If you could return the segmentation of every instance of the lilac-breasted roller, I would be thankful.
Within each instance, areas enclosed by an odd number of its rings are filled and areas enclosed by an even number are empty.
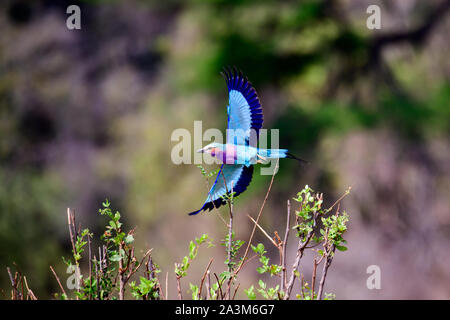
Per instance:
[[[263,114],[261,105],[255,89],[247,78],[243,76],[242,72],[238,72],[236,68],[231,69],[225,69],[221,74],[225,78],[228,89],[229,97],[227,109],[228,118],[227,133],[227,144],[211,143],[196,152],[208,153],[212,156],[218,158],[222,163],[220,170],[208,194],[206,201],[199,210],[189,213],[189,215],[194,215],[203,210],[210,210],[217,208],[226,203],[223,197],[233,191],[235,197],[245,191],[251,181],[253,172],[253,165],[259,163],[263,163],[271,159],[286,158],[291,158],[305,163],[305,161],[296,157],[289,153],[287,149],[263,149],[257,148],[257,143],[259,135],[259,131],[262,127],[263,121]]]

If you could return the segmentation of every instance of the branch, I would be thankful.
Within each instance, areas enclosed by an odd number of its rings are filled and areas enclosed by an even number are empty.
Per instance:
[[[314,231],[310,231],[307,236],[305,242],[302,243],[300,238],[299,240],[296,259],[294,262],[292,269],[291,276],[286,288],[286,294],[284,298],[286,300],[288,300],[292,291],[292,290],[296,276],[296,271],[298,270],[303,253],[307,245],[311,239],[313,235]]]
[[[232,269],[231,259],[232,259],[231,255],[232,239],[233,217],[233,185],[234,181],[231,181],[231,193],[229,193],[225,176],[225,175],[222,171],[222,175],[227,196],[231,197],[232,198],[227,198],[227,202],[229,207],[229,211],[230,219],[228,225],[227,223],[228,233],[228,237],[229,237],[227,246],[226,251],[227,251],[228,271],[230,274],[230,278],[227,285],[227,289],[225,299],[229,298],[230,297],[232,277],[231,275]]]
[[[232,277],[231,274],[233,270],[232,261],[232,242],[233,220],[233,181],[231,181],[231,199],[228,200],[230,218],[228,226],[228,238],[229,236],[228,243],[227,253],[228,259],[228,270],[230,274],[230,278],[228,283],[226,297],[230,298],[231,290]],[[223,175],[224,179],[225,180],[225,175]],[[225,181],[225,186],[226,186],[226,182]],[[227,193],[228,195],[228,190]]]
[[[27,296],[28,296],[33,300],[38,300],[34,293],[33,292],[29,287],[25,276],[23,276],[23,280],[25,284],[27,291]]]
[[[147,279],[150,280],[155,279],[156,281],[156,289],[159,295],[159,299],[166,300],[167,300],[165,295],[162,289],[162,287],[160,283],[158,278],[156,277],[155,266],[153,262],[152,256],[149,254],[147,258],[147,260],[145,264],[145,272],[147,276]],[[138,265],[135,270],[137,271],[139,269],[140,265]],[[142,263],[145,258],[145,254],[144,256],[140,264],[142,264]]]
[[[182,278],[177,275],[176,278],[177,282],[178,298],[180,300],[184,299],[182,297],[181,285],[180,280]]]
[[[337,205],[349,194],[350,194],[350,192],[352,188],[353,187],[348,187],[348,188],[342,196],[337,200],[336,200],[334,204],[326,210],[326,213],[330,212],[333,208]]]
[[[239,283],[236,288],[233,295],[232,300],[234,300],[237,292],[240,286],[240,283]]]
[[[77,252],[75,244],[77,240],[78,237],[76,227],[75,219],[75,215],[73,211],[69,208],[67,208],[68,225],[69,229],[70,237],[73,250],[73,255],[76,266],[76,268],[79,268],[79,264],[77,259],[76,258]],[[79,287],[77,287],[77,292],[79,292]],[[78,301],[78,294],[76,298]]]
[[[68,297],[58,277],[52,266],[50,266],[50,268],[53,274],[56,279],[61,290],[66,297]],[[78,279],[77,280],[78,282]]]
[[[22,299],[20,291],[17,289],[17,285],[18,285],[15,277],[12,276],[11,272],[9,267],[7,267],[7,270],[11,283],[13,289],[12,294],[12,300],[16,300],[17,298]]]
[[[247,215],[250,220],[259,228],[262,232],[271,242],[274,246],[278,248],[279,247],[277,243],[273,240],[261,226],[249,215]]]
[[[92,288],[92,274],[91,257],[91,247],[90,236],[88,233],[88,250],[89,258],[88,262],[89,266],[89,276],[90,288]],[[91,300],[91,291],[93,290],[89,290],[89,294],[88,299]]]
[[[218,285],[218,290],[220,294],[221,299],[223,300],[224,296],[223,295],[221,284],[221,283],[216,273],[214,273],[214,275],[217,281]]]
[[[210,283],[210,272],[211,271],[207,270],[206,286],[207,294],[207,300],[210,300],[211,299],[210,286],[211,288]]]
[[[287,244],[290,228],[290,211],[291,209],[290,200],[287,200],[287,212],[286,227],[285,234],[282,245],[282,269],[280,287],[284,293],[287,287],[286,276],[286,270],[287,272],[286,265],[286,252]]]
[[[201,279],[200,287],[199,288],[198,298],[200,299],[204,282],[206,277],[209,273],[209,269],[213,261],[213,258],[211,258],[209,262]],[[209,291],[209,288],[206,289]]]
[[[255,232],[257,223],[258,223],[260,218],[266,202],[270,193],[274,179],[274,177],[278,169],[279,163],[279,159],[277,159],[276,167],[275,167],[268,190],[265,197],[262,205],[256,219],[256,223],[254,226],[251,234],[241,263],[238,267],[236,271],[234,272],[234,276],[236,276],[241,269],[248,254],[251,243]]]
[[[124,269],[123,263],[124,257],[122,257],[119,261],[119,300],[124,300],[124,295],[126,279],[126,274],[125,276],[126,269]],[[124,247],[123,242],[122,240],[119,245],[119,252],[123,252],[124,251]],[[128,255],[128,260],[127,267],[128,269],[128,264],[130,260],[130,258]]]
[[[312,299],[314,299],[315,286],[317,270],[317,266],[318,266],[321,260],[321,258],[318,263],[317,261],[317,257],[314,257],[313,264],[312,281],[311,280],[312,284],[310,285],[312,285],[311,289],[312,295]]]
[[[322,298],[323,290],[328,269],[333,259],[335,249],[335,245],[333,244],[331,248],[330,252],[327,253],[327,257],[324,264],[322,272],[322,276],[320,281],[318,295],[318,300],[321,300]]]

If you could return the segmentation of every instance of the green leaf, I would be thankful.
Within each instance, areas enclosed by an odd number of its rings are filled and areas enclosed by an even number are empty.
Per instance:
[[[103,207],[108,208],[110,205],[110,203],[108,199],[106,199],[106,201],[102,203]]]
[[[111,261],[112,261],[116,262],[121,260],[122,258],[123,257],[119,254],[116,254],[112,256],[108,259]]]
[[[260,281],[258,282],[260,287],[263,289],[267,288],[266,287],[266,285],[262,280],[258,280]]]
[[[190,241],[189,250],[190,254],[190,258],[193,259],[195,254],[195,250],[196,246],[194,242],[192,241]]]
[[[190,289],[192,293],[192,299],[194,300],[198,300],[199,287],[190,283],[189,286],[190,284]]]
[[[255,300],[256,299],[256,295],[254,291],[254,287],[253,285],[247,290],[244,289],[244,291],[249,299],[251,300]]]
[[[258,273],[263,274],[266,270],[266,269],[262,267],[258,267],[256,270]]]
[[[134,239],[133,235],[130,234],[126,236],[124,240],[126,244],[131,244],[134,240]]]
[[[185,267],[188,266],[189,259],[186,255],[183,259],[182,263]]]

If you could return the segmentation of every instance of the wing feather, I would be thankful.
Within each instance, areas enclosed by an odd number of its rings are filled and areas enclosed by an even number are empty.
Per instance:
[[[249,80],[239,71],[234,67],[233,69],[227,68],[221,73],[226,81],[229,93],[229,99],[227,108],[228,116],[228,124],[227,129],[236,131],[243,134],[236,134],[233,138],[232,143],[243,145],[248,145],[250,140],[251,129],[255,130],[256,136],[258,138],[260,129],[262,128],[263,120],[263,114],[261,105],[258,97],[256,91]]]
[[[236,197],[246,190],[252,179],[253,170],[253,166],[237,165],[227,165],[223,164],[212,187],[209,192],[206,200],[202,207],[199,210],[189,213],[189,215],[194,215],[204,210],[208,210],[210,211],[214,208],[218,208],[227,202],[222,197],[231,193],[232,189]]]

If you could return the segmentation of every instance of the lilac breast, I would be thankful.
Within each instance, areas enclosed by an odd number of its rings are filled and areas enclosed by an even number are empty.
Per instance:
[[[216,157],[226,164],[235,164],[237,159],[237,156],[236,147],[232,145],[226,145],[225,151],[220,150],[216,153]]]

